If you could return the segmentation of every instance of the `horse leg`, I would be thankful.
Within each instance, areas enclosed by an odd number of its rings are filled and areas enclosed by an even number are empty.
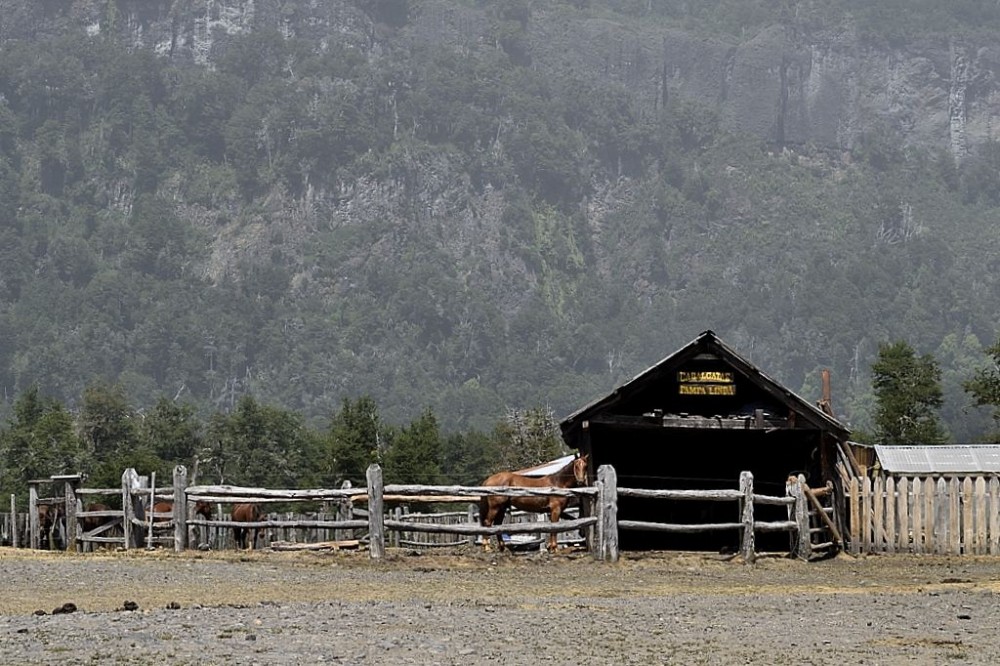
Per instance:
[[[488,527],[493,525],[494,513],[487,496],[482,496],[479,502],[479,517],[481,526]],[[484,535],[483,542],[483,548],[484,552],[490,552],[490,535]]]
[[[562,508],[562,504],[557,501],[552,501],[550,504],[550,522],[553,524],[557,523],[560,517]],[[557,532],[551,532],[549,536],[549,545],[548,549],[551,554],[555,554],[557,550]]]
[[[503,523],[506,515],[510,506],[509,498],[506,498],[506,501],[498,508],[496,516],[493,522],[494,524],[499,525]],[[505,549],[503,535],[498,533],[496,536],[498,544],[498,550],[502,553]]]

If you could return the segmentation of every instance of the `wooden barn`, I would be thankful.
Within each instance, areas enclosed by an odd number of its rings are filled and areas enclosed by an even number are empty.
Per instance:
[[[828,413],[775,382],[719,339],[712,331],[705,331],[690,343],[611,392],[565,418],[560,424],[565,443],[582,454],[590,453],[592,469],[609,464],[616,469],[619,487],[657,489],[735,489],[742,470],[753,472],[755,492],[781,496],[790,474],[804,474],[809,485],[814,487],[844,479],[835,466],[850,432]],[[657,502],[632,497],[619,500],[618,519],[674,523],[731,523],[739,513],[733,504],[697,501]],[[621,534],[622,549],[672,549],[717,550],[737,547],[740,535],[731,531],[688,534],[656,532],[628,532]],[[763,550],[788,548],[788,534],[771,534],[760,539]],[[763,507],[773,513],[760,516],[759,520],[785,519],[785,507]]]

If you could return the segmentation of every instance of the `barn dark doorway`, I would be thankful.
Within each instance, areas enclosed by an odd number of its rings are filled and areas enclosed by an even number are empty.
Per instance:
[[[773,432],[728,430],[710,431],[684,429],[637,428],[615,431],[616,447],[603,447],[594,452],[594,465],[611,465],[616,469],[619,487],[658,489],[737,489],[741,471],[753,472],[755,494],[784,496],[787,477],[791,474],[805,474],[808,480],[819,478],[817,449],[819,438],[802,432],[778,431]],[[740,509],[737,501],[649,500],[623,497],[619,499],[619,519],[683,524],[740,522]],[[677,534],[658,532],[622,531],[619,536],[621,548],[629,550],[655,549],[719,551],[738,548],[740,536],[736,530],[690,534]],[[758,548],[763,551],[786,551],[790,541],[787,533],[762,533],[757,535]],[[782,521],[788,519],[785,506],[756,505],[755,518],[760,521]],[[595,424],[594,438],[611,436]]]

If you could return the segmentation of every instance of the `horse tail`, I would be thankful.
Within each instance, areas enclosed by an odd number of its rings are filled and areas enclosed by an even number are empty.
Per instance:
[[[479,522],[481,526],[486,526],[486,521],[489,510],[489,503],[488,496],[482,495],[479,499],[478,505],[479,509]]]

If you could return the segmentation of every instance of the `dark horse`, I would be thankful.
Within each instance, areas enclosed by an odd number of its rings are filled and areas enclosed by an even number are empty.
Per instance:
[[[233,505],[231,512],[231,520],[235,523],[260,522],[263,516],[262,512],[258,504],[252,503],[241,503]],[[249,549],[253,550],[256,546],[260,530],[258,527],[250,528],[234,527],[234,536],[236,543],[238,549],[248,549],[247,539],[248,533],[252,530],[252,538],[249,544]]]
[[[508,510],[512,505],[521,510],[539,513],[548,512],[552,523],[557,522],[569,501],[569,497],[549,496],[525,497],[512,497],[500,495],[487,495],[480,498],[479,507],[480,522],[482,526],[491,526],[502,523]],[[532,477],[507,471],[495,473],[482,482],[481,486],[502,486],[536,488],[548,487],[567,488],[584,485],[587,479],[588,456],[584,455],[575,459],[556,472],[542,477]],[[555,553],[557,545],[556,533],[551,533],[549,539],[549,551]],[[497,535],[500,551],[504,548],[502,537]],[[489,537],[483,540],[485,549],[489,550]]]
[[[43,542],[49,550],[53,550],[56,545],[56,540],[58,529],[64,518],[64,512],[63,505],[59,503],[51,504],[37,504],[37,512],[40,537],[40,546]]]

